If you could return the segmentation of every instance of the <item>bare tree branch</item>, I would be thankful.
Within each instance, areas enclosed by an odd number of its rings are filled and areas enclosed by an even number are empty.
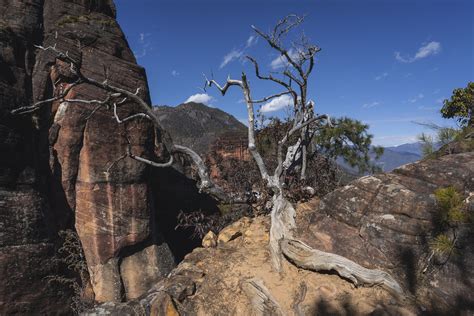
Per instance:
[[[269,96],[262,98],[264,99],[256,100],[251,100],[251,101],[253,104],[258,103],[263,103],[268,101],[274,98],[276,98],[285,95],[292,94],[292,92],[288,91],[284,91],[286,92],[283,92]]]
[[[174,159],[172,155],[170,157],[169,161],[164,163],[158,163],[142,157],[134,155],[130,153],[127,156],[133,159],[158,168],[163,168],[172,166]]]
[[[146,118],[150,120],[151,120],[150,116],[144,113],[137,113],[129,116],[123,119],[121,119],[118,117],[117,110],[117,104],[115,103],[114,102],[113,107],[114,116],[118,123],[120,124],[133,119],[138,118]]]
[[[189,148],[184,146],[178,145],[174,145],[171,152],[177,153],[181,153],[185,154],[192,159],[197,168],[200,180],[199,186],[200,192],[207,192],[207,193],[221,201],[229,202],[233,200],[216,184],[212,181],[209,175],[208,170],[202,159],[196,152]]]
[[[278,51],[281,55],[285,57],[285,58],[288,62],[290,64],[296,69],[301,77],[301,78],[305,78],[305,74],[300,64],[297,63],[289,54],[287,50],[280,45],[279,41],[274,38],[272,38],[267,34],[261,31],[257,28],[254,26],[252,26],[252,29],[263,38],[267,41],[270,46]],[[287,33],[291,28],[297,25],[298,24],[292,24],[288,29],[287,27],[287,31],[281,34],[278,38],[282,35]]]
[[[25,106],[14,109],[10,113],[14,115],[18,114],[18,115],[30,113],[34,112],[40,109],[43,105],[56,101],[61,100],[70,92],[72,88],[80,84],[82,80],[78,79],[77,81],[71,84],[61,93],[57,96],[47,99],[39,101],[30,106]]]
[[[220,91],[222,95],[225,95],[229,87],[234,86],[238,86],[242,87],[242,81],[230,79],[230,77],[228,77],[224,86],[219,85],[216,81],[212,79],[210,80],[203,74],[205,78],[205,86],[210,87],[212,87],[212,85],[216,86],[216,88]]]
[[[265,80],[269,80],[281,85],[282,86],[286,88],[292,95],[294,99],[296,105],[297,99],[297,95],[289,83],[284,82],[284,81],[274,77],[272,75],[264,76],[260,74],[259,66],[257,61],[252,57],[250,56],[246,56],[246,58],[252,62],[254,66],[256,75],[258,79]]]

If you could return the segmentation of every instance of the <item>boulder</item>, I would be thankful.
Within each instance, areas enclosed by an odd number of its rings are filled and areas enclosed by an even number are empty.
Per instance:
[[[208,248],[217,246],[217,237],[215,233],[211,231],[209,231],[203,238],[202,243],[202,245],[204,248]]]
[[[434,193],[436,189],[453,186],[466,197],[474,193],[474,152],[455,154],[435,159],[430,159],[406,165],[387,174],[363,177],[325,196],[319,204],[315,202],[299,206],[298,225],[298,237],[313,248],[342,255],[368,268],[377,268],[388,272],[402,284],[409,295],[415,296],[423,309],[463,310],[473,305],[474,300],[473,290],[474,278],[473,234],[469,227],[458,230],[458,254],[443,264],[434,264],[430,258],[433,252],[430,245],[438,228],[436,220],[437,208]]]

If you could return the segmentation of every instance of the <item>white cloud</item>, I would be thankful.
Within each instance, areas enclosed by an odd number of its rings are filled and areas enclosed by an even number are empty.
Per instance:
[[[211,105],[210,104],[214,99],[213,97],[205,93],[201,93],[203,94],[195,94],[189,97],[184,103],[193,102],[198,103],[202,103],[207,105]]]
[[[439,42],[433,41],[428,43],[427,43],[420,47],[414,57],[406,56],[407,57],[402,56],[400,52],[395,52],[395,59],[403,63],[411,63],[424,58],[429,57],[429,56],[438,54],[441,50],[441,45]]]
[[[445,99],[443,96],[442,98],[438,98],[436,101],[436,103],[442,104]]]
[[[437,89],[433,91],[433,94],[438,94],[440,91],[440,89]]]
[[[364,108],[371,108],[379,105],[380,103],[376,101],[373,102],[369,103],[366,103],[361,106]]]
[[[293,104],[293,99],[291,96],[287,95],[284,95],[277,97],[266,103],[261,107],[260,111],[264,113],[268,112],[272,112],[280,110],[288,106]]]
[[[280,56],[274,59],[270,64],[271,68],[274,70],[284,67],[288,65],[288,62],[285,56],[281,55]],[[296,60],[298,57],[298,52],[292,48],[288,50],[288,55],[289,55],[291,59]]]
[[[388,75],[387,71],[386,73],[385,71],[384,73],[375,77],[374,76],[374,80],[378,81],[387,77]]]
[[[227,65],[228,64],[238,59],[240,59],[243,64],[246,61],[243,57],[246,50],[247,49],[255,45],[258,41],[258,40],[257,36],[251,35],[250,35],[246,42],[245,46],[243,48],[239,49],[233,49],[228,53],[224,56],[219,68],[221,69]]]
[[[173,77],[177,77],[181,74],[176,70],[172,70],[171,74]]]
[[[138,43],[139,45],[139,50],[138,52],[136,51],[133,52],[136,58],[141,58],[147,55],[148,52],[152,49],[150,40],[148,39],[151,34],[149,33],[139,33]]]
[[[255,45],[257,43],[258,39],[259,38],[253,35],[251,35],[247,40],[246,44],[246,48],[248,48]]]
[[[224,56],[223,60],[220,65],[220,69],[221,69],[227,65],[229,63],[239,58],[243,55],[243,51],[242,51],[234,49]]]
[[[421,93],[418,94],[418,95],[408,100],[409,102],[414,103],[424,98],[424,95]]]

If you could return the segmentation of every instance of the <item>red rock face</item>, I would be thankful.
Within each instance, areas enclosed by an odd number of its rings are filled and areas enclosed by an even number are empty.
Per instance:
[[[211,145],[211,149],[206,157],[210,165],[210,175],[213,181],[214,181],[223,187],[227,187],[227,184],[222,176],[222,168],[226,168],[225,161],[227,159],[234,159],[240,161],[249,161],[251,158],[248,149],[248,141],[246,137],[242,136],[224,136],[219,138]]]
[[[54,251],[53,243],[59,230],[75,225],[83,246],[89,269],[96,300],[106,301],[137,297],[171,269],[173,260],[167,245],[162,242],[153,222],[155,210],[147,169],[143,164],[125,158],[109,169],[112,163],[126,152],[126,134],[132,143],[134,154],[154,157],[153,143],[161,144],[160,132],[144,121],[118,125],[111,112],[101,108],[91,116],[94,106],[62,102],[47,105],[43,111],[33,117],[13,117],[8,113],[13,108],[53,96],[71,84],[72,77],[66,65],[49,52],[34,50],[33,44],[47,46],[54,45],[77,60],[81,60],[83,74],[98,80],[107,80],[117,86],[133,91],[139,87],[142,99],[149,100],[146,76],[143,68],[139,67],[115,19],[115,9],[112,1],[32,1],[8,0],[0,5],[0,114],[0,146],[2,153],[0,180],[0,276],[9,286],[0,290],[0,313],[9,313],[24,305],[26,309],[34,302],[36,311],[42,310],[38,302],[44,303],[45,310],[58,310],[57,304],[66,305],[62,299],[55,298],[41,277],[55,269],[50,259]],[[29,287],[16,275],[6,274],[11,268],[12,261],[27,255],[31,257],[32,266],[21,275],[25,278],[33,278]],[[100,89],[81,84],[70,91],[67,98],[100,99],[105,97]],[[118,110],[121,117],[137,111],[137,105],[126,104]],[[39,242],[37,256],[31,254]],[[41,262],[41,267],[34,267],[33,262]],[[45,296],[56,302],[52,304]]]

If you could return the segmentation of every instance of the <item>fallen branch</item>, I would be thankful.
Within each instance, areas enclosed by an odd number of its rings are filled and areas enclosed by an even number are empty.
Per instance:
[[[292,263],[301,268],[314,271],[334,271],[342,277],[349,280],[356,286],[368,286],[381,285],[394,294],[403,296],[404,292],[396,280],[389,273],[375,269],[368,269],[363,267],[351,260],[339,255],[325,252],[314,249],[299,240],[287,239],[283,239],[280,245],[283,253]]]

